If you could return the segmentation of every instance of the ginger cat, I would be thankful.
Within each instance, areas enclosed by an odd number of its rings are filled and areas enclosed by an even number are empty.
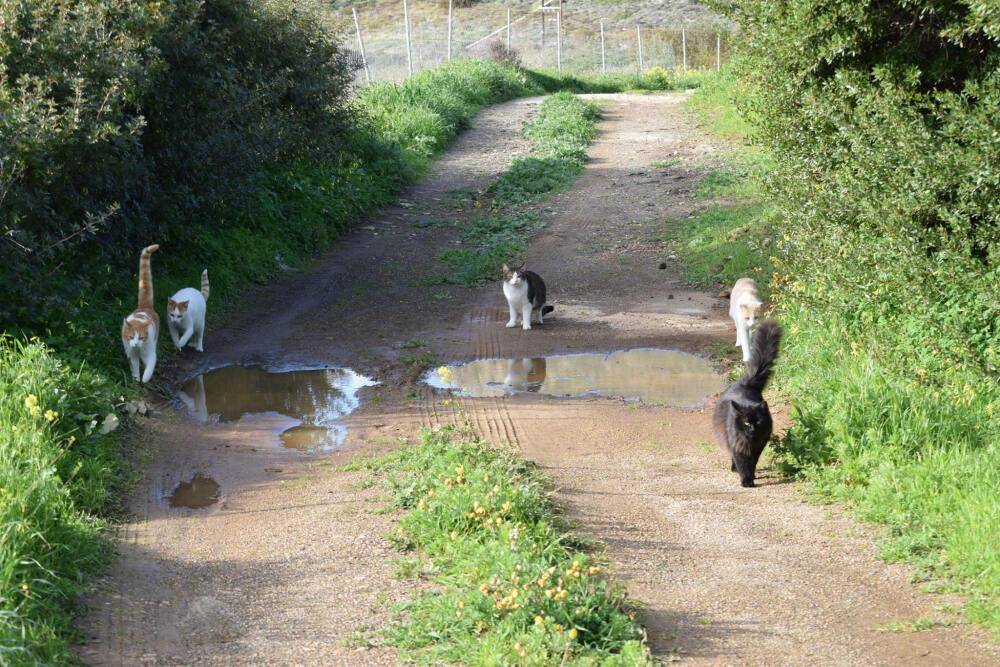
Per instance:
[[[138,304],[136,309],[124,319],[121,335],[125,353],[129,361],[132,376],[136,380],[140,380],[140,361],[145,367],[141,377],[141,382],[145,383],[151,378],[156,364],[157,343],[160,323],[154,308],[150,258],[151,254],[158,249],[159,245],[150,245],[143,249],[140,256],[138,295]]]
[[[206,304],[210,291],[207,269],[201,274],[201,287],[200,291],[193,288],[183,288],[168,299],[168,329],[174,344],[179,350],[190,342],[198,352],[203,351],[203,338],[205,327]]]

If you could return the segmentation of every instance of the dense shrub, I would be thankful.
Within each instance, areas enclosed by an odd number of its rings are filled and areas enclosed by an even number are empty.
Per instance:
[[[973,591],[972,616],[1000,628],[1000,570],[996,504],[1000,427],[995,415],[1000,403],[1000,309],[996,298],[1000,269],[1000,8],[990,1],[890,0],[886,2],[798,0],[750,0],[728,8],[742,26],[740,74],[747,86],[739,100],[755,125],[755,138],[775,159],[775,171],[765,180],[783,237],[772,290],[788,325],[781,384],[795,400],[796,422],[783,443],[787,464],[809,476],[826,496],[849,499],[863,516],[892,525],[886,552],[893,557],[913,559]]]
[[[174,3],[92,0],[0,4],[0,162],[0,249],[0,329],[18,328],[41,333],[77,319],[81,310],[107,283],[133,279],[136,248],[154,240],[166,246],[239,225],[237,213],[257,190],[262,174],[294,164],[336,163],[348,124],[343,108],[350,70],[318,8],[285,0],[185,0]],[[21,278],[31,275],[34,289],[25,291]]]

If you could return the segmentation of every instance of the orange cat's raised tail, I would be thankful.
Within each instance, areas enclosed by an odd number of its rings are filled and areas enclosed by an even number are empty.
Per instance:
[[[154,311],[154,305],[150,258],[152,253],[159,249],[159,244],[155,244],[145,247],[140,255],[138,294],[138,302],[137,309]]]
[[[154,244],[143,249],[140,256],[138,295],[137,308],[124,319],[121,335],[125,353],[129,361],[131,373],[134,379],[140,380],[140,364],[145,366],[141,378],[141,382],[147,382],[152,376],[156,362],[156,349],[160,322],[154,306],[150,255],[160,247]]]

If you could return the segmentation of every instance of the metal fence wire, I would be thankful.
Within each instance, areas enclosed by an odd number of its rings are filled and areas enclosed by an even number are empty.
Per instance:
[[[622,73],[661,68],[674,73],[688,69],[715,69],[729,59],[731,52],[726,33],[710,27],[670,27],[623,23],[576,15],[564,9],[561,22],[557,6],[524,5],[506,6],[495,4],[451,8],[450,59],[489,58],[498,45],[509,48],[523,66],[531,68],[561,69],[573,73]],[[436,67],[449,60],[449,12],[447,3],[405,1],[400,0],[398,11],[380,10],[377,14],[358,11],[357,29],[345,35],[345,43],[360,54],[359,36],[363,43],[365,59],[372,80],[400,80],[413,73]],[[359,70],[359,80],[364,80],[364,72]]]

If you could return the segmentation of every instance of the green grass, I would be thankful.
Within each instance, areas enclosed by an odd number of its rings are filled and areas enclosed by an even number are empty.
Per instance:
[[[645,92],[679,91],[700,87],[707,80],[711,80],[713,73],[706,70],[690,70],[684,75],[657,67],[646,70],[643,74],[634,73],[622,74],[574,74],[563,71],[543,69],[524,71],[529,83],[545,92],[553,93],[563,91],[579,94],[600,93]]]
[[[776,449],[779,468],[808,482],[808,493],[819,502],[843,502],[861,519],[886,526],[880,550],[884,559],[914,564],[919,577],[933,581],[937,590],[966,593],[965,616],[1000,635],[1000,465],[1000,388],[989,365],[998,350],[976,285],[965,283],[982,274],[981,264],[957,272],[962,258],[941,253],[936,260],[911,256],[891,239],[857,230],[828,227],[821,233],[837,247],[817,261],[809,230],[800,230],[793,214],[780,212],[760,184],[769,178],[767,157],[747,166],[744,149],[736,151],[738,168],[710,175],[698,194],[728,201],[676,226],[677,247],[688,278],[698,282],[729,282],[743,271],[756,278],[770,294],[786,332],[775,380],[791,401],[793,422]],[[739,93],[728,73],[716,82],[708,82],[693,95],[691,104],[709,129],[727,136],[747,136],[749,129],[734,118],[730,100]],[[720,272],[709,269],[731,255]],[[736,228],[742,231],[731,241],[727,235]]]
[[[730,68],[726,67],[720,73],[710,72],[706,73],[701,77],[699,87],[688,102],[688,108],[694,115],[700,125],[713,134],[722,138],[737,142],[744,142],[752,136],[752,125],[737,110],[733,100],[742,93],[741,84]]]
[[[597,107],[568,93],[556,93],[541,103],[537,117],[523,129],[532,149],[531,155],[515,159],[488,192],[492,197],[489,208],[491,212],[470,222],[462,241],[469,247],[448,250],[438,256],[453,270],[443,281],[472,286],[498,277],[501,264],[516,263],[522,258],[532,233],[543,227],[545,223],[537,212],[521,209],[545,194],[566,189],[582,172],[588,145],[595,135],[599,111]]]
[[[424,431],[420,445],[352,466],[373,471],[390,489],[393,509],[403,512],[390,538],[403,551],[417,550],[422,558],[399,561],[397,576],[425,576],[436,584],[400,607],[394,625],[384,633],[383,642],[400,648],[403,659],[437,663],[550,665],[565,662],[587,665],[634,665],[651,663],[643,636],[622,587],[605,579],[600,568],[561,523],[550,493],[551,485],[535,466],[508,451],[493,448],[449,428]]]
[[[97,373],[68,368],[41,342],[22,343],[0,336],[0,664],[58,664],[72,659],[65,639],[72,635],[75,597],[83,591],[87,579],[101,571],[112,555],[102,536],[103,521],[94,517],[110,510],[129,474],[115,437],[101,432],[109,413],[113,415],[118,402],[116,385]]]

